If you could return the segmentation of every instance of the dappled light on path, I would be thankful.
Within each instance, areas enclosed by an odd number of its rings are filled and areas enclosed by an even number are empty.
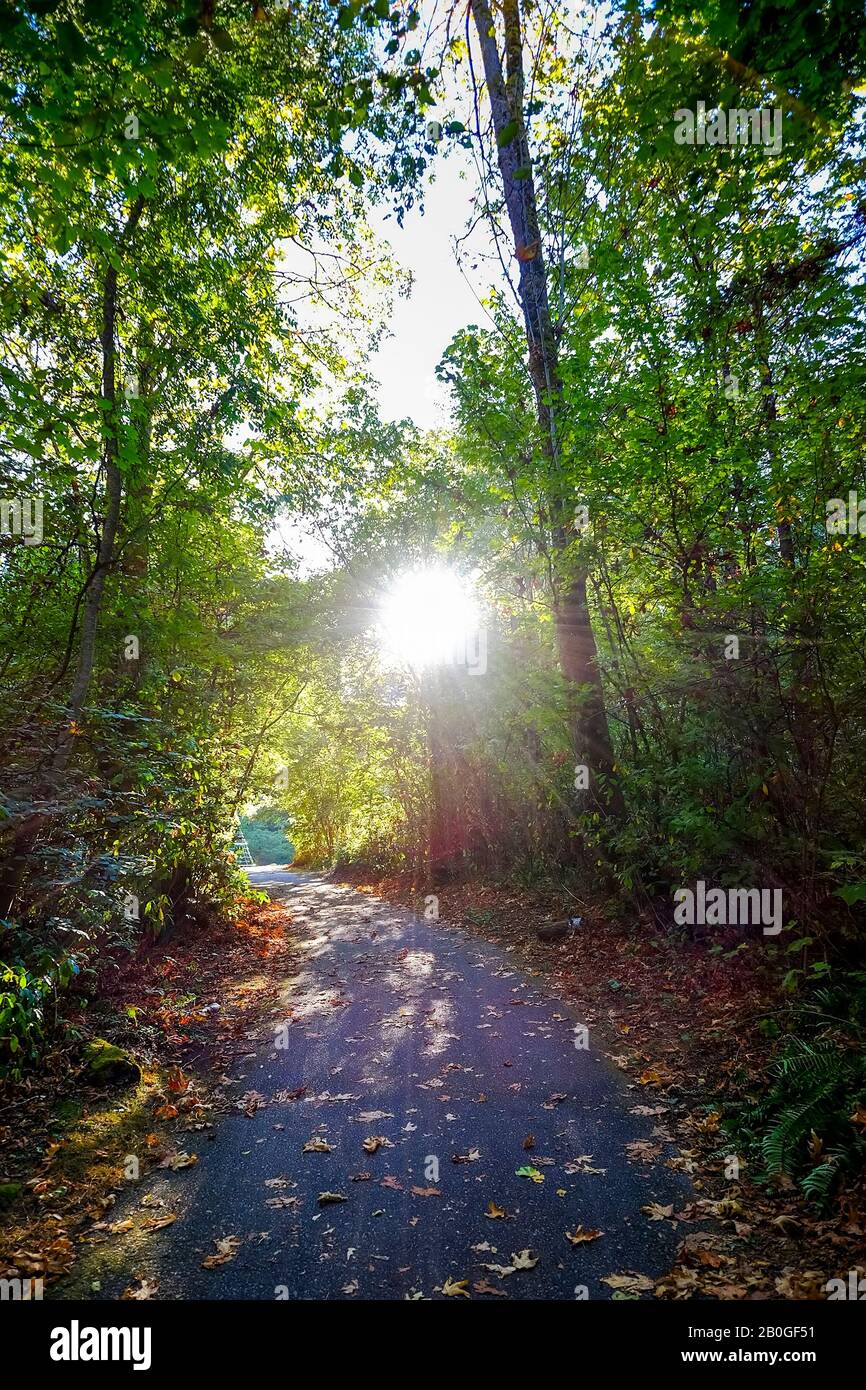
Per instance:
[[[610,1296],[601,1279],[624,1267],[655,1276],[667,1269],[674,1243],[673,1228],[641,1215],[647,1202],[678,1205],[688,1198],[688,1179],[661,1164],[667,1145],[648,1146],[650,1122],[634,1110],[620,1075],[593,1052],[575,1050],[570,1010],[513,967],[503,951],[316,876],[270,871],[249,874],[286,902],[297,967],[271,1008],[273,1032],[261,1025],[248,1033],[248,1048],[217,1087],[225,1112],[207,1138],[189,1136],[198,1161],[193,1172],[159,1173],[118,1204],[118,1214],[148,1199],[164,1201],[179,1218],[134,1247],[136,1267],[167,1298],[274,1298],[282,1287],[293,1297],[433,1297],[452,1280],[473,1280],[478,1294],[523,1299]],[[577,1227],[603,1234],[582,1245],[579,1262],[564,1233]],[[107,1290],[121,1281],[116,1266],[104,1271]]]

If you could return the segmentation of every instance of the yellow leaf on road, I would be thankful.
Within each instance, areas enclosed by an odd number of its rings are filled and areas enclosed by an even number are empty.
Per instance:
[[[393,1147],[392,1142],[383,1136],[372,1136],[362,1140],[362,1148],[367,1152],[372,1154],[382,1147]]]
[[[593,1241],[601,1237],[605,1233],[600,1230],[583,1229],[582,1225],[578,1225],[573,1233],[566,1231],[565,1236],[572,1245],[576,1245]]]
[[[234,1258],[242,1243],[239,1238],[231,1236],[219,1239],[215,1242],[217,1249],[217,1253],[206,1257],[202,1262],[201,1268],[211,1269],[229,1262]]]
[[[614,1289],[628,1293],[638,1293],[651,1290],[655,1287],[653,1281],[645,1276],[631,1272],[625,1272],[604,1277],[600,1280]]]
[[[667,1206],[663,1206],[657,1203],[650,1203],[641,1207],[641,1211],[645,1214],[652,1220],[660,1220],[670,1218],[673,1213],[673,1204]]]

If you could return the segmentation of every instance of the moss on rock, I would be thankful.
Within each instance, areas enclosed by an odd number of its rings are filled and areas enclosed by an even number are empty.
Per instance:
[[[93,1084],[106,1085],[116,1083],[136,1085],[141,1081],[141,1068],[132,1056],[119,1047],[99,1038],[89,1041],[84,1050],[84,1058],[86,1078]]]

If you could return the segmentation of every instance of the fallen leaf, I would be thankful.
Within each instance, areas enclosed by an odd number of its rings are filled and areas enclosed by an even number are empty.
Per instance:
[[[580,1173],[602,1175],[606,1174],[606,1169],[589,1166],[592,1155],[580,1155],[574,1160],[567,1162],[564,1166],[564,1171],[568,1174]]]
[[[730,1261],[721,1256],[701,1247],[694,1249],[691,1253],[698,1263],[710,1268],[719,1268]]]
[[[542,1104],[542,1108],[549,1109],[554,1109],[568,1098],[565,1093],[554,1093]]]
[[[654,1285],[652,1280],[643,1275],[630,1272],[614,1274],[602,1278],[601,1282],[606,1284],[615,1289],[628,1294],[635,1294],[653,1289]]]
[[[673,1213],[673,1204],[667,1206],[663,1206],[657,1203],[650,1203],[641,1207],[641,1211],[645,1214],[652,1220],[660,1220],[672,1217]]]
[[[238,1237],[226,1237],[215,1241],[217,1253],[206,1257],[202,1262],[201,1267],[207,1269],[215,1268],[231,1261],[235,1256],[242,1243]]]
[[[533,1255],[529,1249],[525,1249],[518,1254],[512,1253],[510,1265],[505,1265],[488,1263],[482,1264],[483,1268],[502,1278],[508,1277],[518,1271],[533,1269],[538,1263],[538,1256]]]
[[[236,1108],[242,1111],[249,1117],[252,1118],[258,1109],[263,1108],[268,1104],[267,1098],[256,1090],[252,1090],[245,1093],[236,1103]]]
[[[147,1218],[142,1224],[141,1229],[147,1231],[154,1231],[168,1226],[172,1224],[178,1219],[176,1213],[167,1213],[163,1215]]]
[[[75,1252],[71,1242],[66,1236],[59,1237],[41,1252],[32,1252],[19,1249],[14,1251],[11,1256],[17,1272],[29,1275],[54,1274],[66,1273],[75,1261]]]
[[[538,1263],[539,1257],[532,1254],[528,1248],[517,1254],[512,1253],[512,1266],[514,1270],[526,1270],[534,1268]]]
[[[504,1289],[498,1288],[483,1280],[473,1283],[472,1287],[474,1292],[483,1295],[491,1295],[501,1297],[506,1297],[507,1295]]]
[[[544,1176],[537,1168],[530,1166],[525,1166],[515,1171],[517,1176],[529,1178],[532,1182],[537,1184],[544,1181]]]
[[[582,1225],[578,1225],[573,1233],[566,1231],[565,1236],[572,1245],[576,1245],[593,1241],[601,1237],[605,1233],[600,1230],[585,1230]]]
[[[170,1168],[174,1171],[185,1169],[195,1165],[198,1161],[198,1156],[194,1154],[190,1154],[185,1151],[168,1157],[161,1162],[160,1166]]]
[[[122,1292],[120,1296],[121,1300],[131,1300],[142,1301],[151,1299],[159,1288],[159,1284],[143,1279],[138,1287],[130,1286]]]
[[[646,1140],[637,1140],[625,1144],[626,1153],[630,1161],[650,1162],[661,1154],[661,1147]]]

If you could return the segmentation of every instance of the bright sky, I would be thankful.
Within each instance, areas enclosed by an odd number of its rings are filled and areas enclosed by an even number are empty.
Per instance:
[[[383,209],[370,211],[371,230],[390,244],[393,258],[402,269],[411,272],[414,281],[409,297],[395,297],[390,334],[368,366],[380,383],[379,408],[385,420],[412,419],[420,429],[447,427],[449,411],[448,391],[437,382],[434,369],[456,332],[470,323],[483,324],[487,318],[476,297],[486,295],[496,271],[482,255],[473,273],[473,259],[464,245],[462,258],[468,279],[457,269],[453,241],[464,236],[471,215],[475,173],[465,152],[458,148],[434,160],[435,178],[424,185],[424,213],[415,208],[405,215],[403,227]],[[324,543],[296,516],[278,520],[271,533],[271,542],[288,548],[300,562],[302,573],[328,567],[332,558]],[[477,229],[471,241],[475,249],[490,248],[485,230]]]
[[[474,276],[467,262],[471,286],[460,272],[454,259],[453,239],[463,235],[471,209],[472,171],[462,180],[459,173],[467,167],[461,151],[436,161],[436,180],[426,188],[424,215],[414,209],[406,215],[402,230],[394,219],[377,212],[371,219],[374,230],[390,242],[396,260],[413,274],[414,283],[410,298],[398,300],[390,327],[393,336],[385,342],[370,366],[381,383],[380,410],[388,421],[410,416],[421,429],[445,423],[447,416],[447,394],[435,379],[435,366],[456,331],[470,323],[483,323],[484,315],[475,296],[488,290],[490,270],[482,263]]]

